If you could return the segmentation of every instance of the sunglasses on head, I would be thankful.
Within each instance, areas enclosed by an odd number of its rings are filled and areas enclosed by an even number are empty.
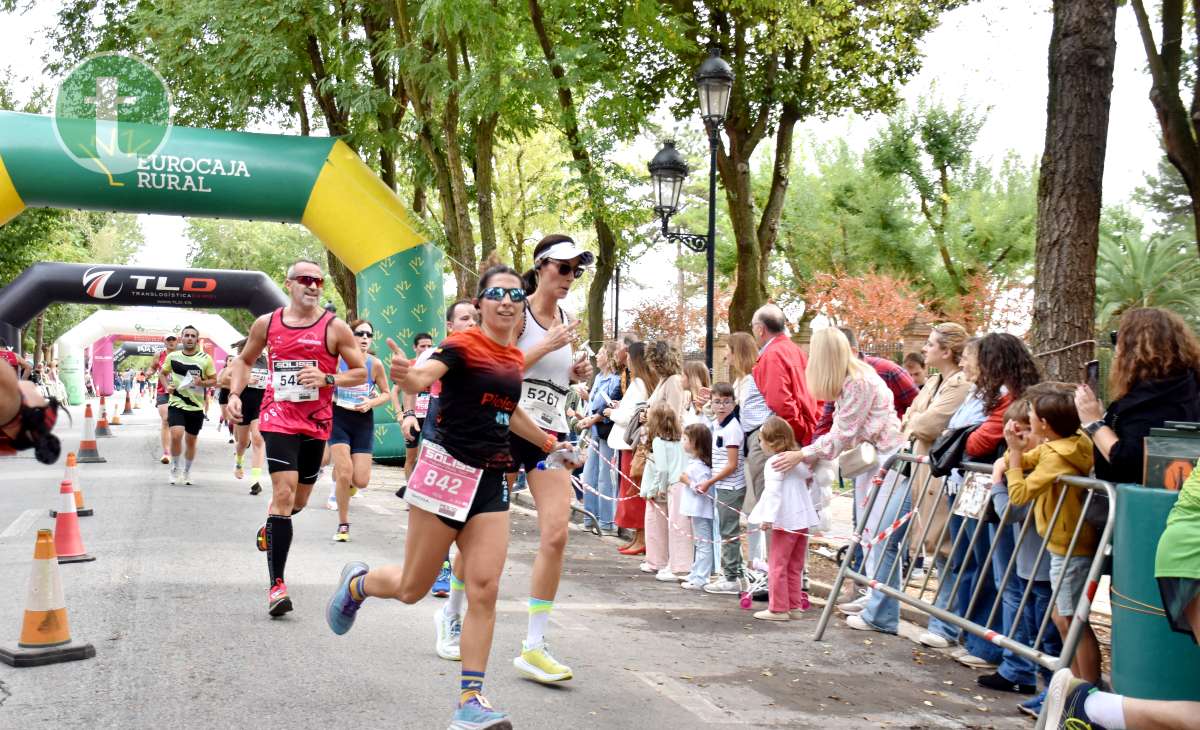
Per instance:
[[[526,297],[524,289],[520,288],[488,287],[481,292],[481,298],[493,301],[502,301],[506,294],[513,303],[519,303],[524,301]]]
[[[373,338],[373,332],[369,331],[355,331],[353,334],[358,337],[364,337],[369,339]]]
[[[292,277],[292,280],[297,282],[306,287],[312,286],[313,287],[322,288],[324,283],[324,278],[320,277],[305,275],[297,275]]]

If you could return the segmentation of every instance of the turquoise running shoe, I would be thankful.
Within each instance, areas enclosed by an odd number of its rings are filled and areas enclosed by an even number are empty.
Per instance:
[[[326,617],[328,625],[335,634],[342,635],[348,632],[352,627],[362,602],[356,601],[351,597],[349,587],[350,581],[358,576],[366,574],[369,569],[365,563],[358,561],[348,563],[343,567],[337,588],[327,605]]]
[[[455,712],[448,730],[512,730],[512,725],[507,714],[493,709],[484,697],[475,695],[465,703],[459,706]]]
[[[441,569],[431,589],[431,593],[434,597],[443,598],[448,596],[451,589],[450,582],[452,573],[451,564],[448,560],[444,561]]]

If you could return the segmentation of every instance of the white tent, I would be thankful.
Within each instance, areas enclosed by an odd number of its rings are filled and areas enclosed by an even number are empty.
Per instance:
[[[72,404],[82,403],[84,397],[83,374],[85,360],[84,351],[99,339],[115,334],[139,334],[165,336],[172,333],[177,334],[184,326],[191,325],[197,328],[202,338],[207,338],[226,352],[233,351],[232,345],[244,336],[218,314],[188,310],[154,307],[130,307],[119,309],[98,311],[69,330],[56,341],[60,363],[60,373]]]

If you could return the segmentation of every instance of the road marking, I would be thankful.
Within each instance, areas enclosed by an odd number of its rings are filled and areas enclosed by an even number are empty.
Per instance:
[[[2,532],[0,532],[0,539],[15,537],[20,535],[28,529],[44,510],[30,509],[25,511],[20,515]]]
[[[372,504],[366,504],[365,506],[372,511],[382,515],[389,516],[394,515],[394,512],[387,508],[380,505]]]

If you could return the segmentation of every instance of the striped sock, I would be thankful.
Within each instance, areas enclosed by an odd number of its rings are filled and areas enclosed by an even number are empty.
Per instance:
[[[531,597],[528,603],[529,615],[526,649],[543,644],[546,626],[553,604],[553,600],[544,600]]]
[[[472,698],[481,695],[485,673],[481,671],[474,671],[462,670],[461,675],[460,706],[465,704]]]
[[[366,573],[352,579],[349,584],[349,592],[352,600],[360,603],[364,601],[367,596],[365,589],[365,583]]]

